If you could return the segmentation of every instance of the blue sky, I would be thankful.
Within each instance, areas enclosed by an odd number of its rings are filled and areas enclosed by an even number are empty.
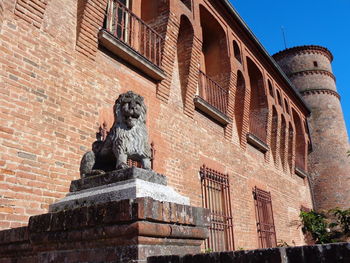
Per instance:
[[[350,134],[350,28],[350,0],[336,0],[332,1],[320,0],[263,0],[230,0],[235,8],[270,54],[273,54],[285,48],[281,30],[282,25],[284,28],[286,37],[287,47],[315,44],[327,47],[334,54],[334,60],[332,64],[333,70],[337,80],[337,87],[338,91],[341,96],[341,102],[347,126],[348,134]]]

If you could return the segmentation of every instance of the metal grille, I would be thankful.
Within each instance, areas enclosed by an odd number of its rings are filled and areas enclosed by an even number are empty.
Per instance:
[[[227,114],[226,113],[228,97],[228,90],[222,87],[216,82],[199,69],[199,96],[209,103],[211,105],[223,113]]]
[[[203,207],[210,209],[211,223],[209,228],[210,236],[206,241],[205,248],[214,251],[221,251],[234,250],[234,242],[233,229],[231,205],[230,195],[229,178],[228,174],[223,174],[217,171],[210,169],[203,165],[200,169],[201,184],[202,192],[202,199]]]
[[[253,189],[253,193],[255,201],[256,208],[257,224],[257,228],[259,240],[259,244],[260,248],[266,248],[273,247],[277,246],[275,229],[273,215],[271,196],[270,192],[264,191],[256,187]]]
[[[146,58],[154,64],[160,67],[161,63],[161,51],[164,40],[163,37],[127,8],[121,1],[117,0],[110,0],[109,5],[107,12],[106,23],[106,30],[108,31],[121,41],[123,42],[133,49]]]
[[[129,158],[127,160],[127,165],[131,167],[134,167],[143,168],[142,163],[139,161],[133,160]],[[154,167],[154,158],[156,150],[155,149],[153,141],[151,144],[151,169],[155,168]]]

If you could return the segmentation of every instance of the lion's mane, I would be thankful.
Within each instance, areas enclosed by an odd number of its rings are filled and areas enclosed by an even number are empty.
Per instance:
[[[129,92],[122,94],[117,100],[114,107],[115,122],[111,129],[110,134],[111,138],[113,142],[113,151],[116,153],[125,153],[131,158],[135,157],[137,158],[151,158],[151,153],[150,146],[148,142],[148,135],[146,125],[146,107],[144,101],[142,97],[130,91]],[[124,120],[124,114],[122,108],[123,103],[127,103],[131,100],[133,100],[141,105],[141,113],[137,120],[136,124],[132,128],[128,128]]]

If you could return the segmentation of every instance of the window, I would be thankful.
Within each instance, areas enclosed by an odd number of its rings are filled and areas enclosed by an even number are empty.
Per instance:
[[[228,48],[226,39],[226,35],[224,30],[216,19],[207,9],[200,5],[200,20],[202,31],[203,42],[201,56],[201,60],[199,72],[199,78],[198,93],[200,98],[209,104],[211,111],[218,112],[226,117],[228,98],[228,91],[230,76],[230,60],[228,56]],[[216,118],[216,116],[210,116]]]
[[[154,18],[158,9],[155,5],[159,1],[152,1],[153,5],[145,5],[150,1],[143,0],[141,3],[141,11],[135,8],[138,13],[141,13],[141,17],[132,12],[132,0],[109,0],[105,19],[104,28],[99,31],[99,44],[145,73],[156,80],[161,80],[165,78],[164,72],[161,68],[162,50],[164,39],[154,28],[160,29],[162,23]],[[145,12],[151,8],[152,12]]]
[[[274,97],[273,88],[271,83],[269,79],[268,82],[269,93],[271,97]]]
[[[206,249],[210,249],[213,251],[221,251],[234,250],[234,246],[233,229],[229,182],[229,178],[228,174],[224,174],[209,168],[204,165],[200,169],[200,173],[202,193],[202,203],[204,208],[208,208],[210,211],[211,223],[209,228],[210,234],[209,239],[207,239],[205,245]]]
[[[314,66],[314,67],[318,67],[318,62],[316,61],[313,62]]]
[[[270,192],[267,192],[255,187],[253,191],[253,195],[254,197],[256,210],[257,226],[258,235],[260,248],[265,248],[274,247],[277,245],[276,240],[276,236],[274,223],[272,205],[271,196]]]
[[[241,63],[242,63],[241,56],[240,48],[239,47],[236,41],[233,41],[234,55],[237,60]]]
[[[289,114],[290,113],[289,109],[289,105],[286,99],[284,99],[285,109],[285,111]]]
[[[278,90],[276,90],[278,103],[281,107],[282,105],[282,101],[280,93]]]
[[[260,142],[266,143],[267,137],[267,133],[268,107],[267,98],[264,85],[264,81],[262,73],[253,61],[249,58],[247,58],[248,71],[249,77],[251,96],[250,101],[249,124],[249,133],[255,136]]]

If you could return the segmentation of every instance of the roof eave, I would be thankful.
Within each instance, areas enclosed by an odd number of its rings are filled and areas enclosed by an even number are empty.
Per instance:
[[[221,0],[225,5],[234,17],[236,18],[238,23],[240,23],[243,28],[246,32],[251,38],[254,41],[258,48],[267,59],[272,65],[281,75],[291,89],[295,94],[305,108],[309,116],[311,112],[311,110],[299,92],[292,83],[277,63],[271,56],[264,47],[245,22],[232,5],[228,0]]]

